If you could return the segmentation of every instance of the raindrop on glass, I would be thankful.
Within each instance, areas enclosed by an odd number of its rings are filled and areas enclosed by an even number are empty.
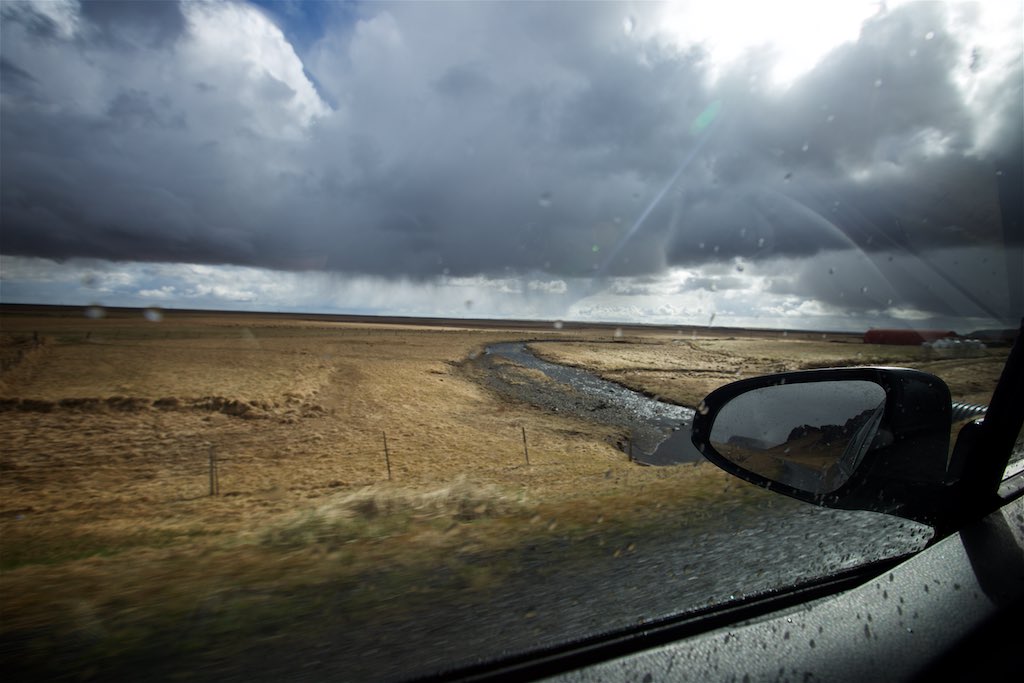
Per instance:
[[[830,275],[834,275],[835,273],[835,269],[832,267],[831,266],[828,270],[828,272]]]
[[[623,336],[623,332],[621,327],[615,329],[614,333],[614,337],[617,339],[621,339]]]
[[[163,312],[158,308],[154,307],[150,307],[144,310],[143,315],[146,320],[152,322],[161,322],[163,319]]]
[[[765,240],[762,236],[762,238],[759,238],[757,244],[758,247],[763,247],[765,242]]]
[[[835,115],[831,114],[826,117],[826,121],[829,122],[833,122],[835,119]]]
[[[867,294],[869,289],[867,286],[863,286],[860,291],[861,291],[862,294]]]
[[[932,31],[930,31],[925,34],[924,38],[929,41],[933,39],[935,37],[935,33]]]
[[[626,16],[623,21],[623,30],[625,35],[629,36],[634,32],[636,25],[635,19],[631,16]]]
[[[701,400],[697,407],[697,411],[703,416],[707,416],[709,409],[703,400]]]
[[[809,144],[805,142],[802,146],[801,150],[806,153],[809,149]]]
[[[541,207],[546,208],[550,207],[553,204],[552,195],[550,192],[543,192],[538,199],[538,203]]]
[[[92,319],[100,319],[105,317],[106,313],[105,309],[101,306],[97,304],[87,306],[84,312],[85,317]]]
[[[874,82],[874,87],[876,88],[880,88],[883,84],[883,83],[882,79],[876,79]]]
[[[744,264],[742,263],[737,263],[735,267],[736,271],[739,272],[744,272],[745,268]]]
[[[564,324],[563,323],[563,322],[559,320],[560,321],[555,321],[553,325],[554,329],[559,330],[563,329]]]

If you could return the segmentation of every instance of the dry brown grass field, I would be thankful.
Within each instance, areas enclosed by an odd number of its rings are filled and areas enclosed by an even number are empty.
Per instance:
[[[822,367],[867,365],[913,367],[933,373],[946,381],[955,400],[985,404],[989,399],[1007,355],[1007,349],[986,349],[965,357],[920,347],[862,344],[859,335],[791,333],[754,333],[730,332],[725,334],[703,330],[680,334],[663,333],[625,339],[628,343],[609,344],[581,341],[555,345],[538,344],[533,347],[536,354],[548,360],[593,369],[608,379],[682,405],[694,406],[714,388],[739,379],[764,374]]]
[[[224,613],[219,628],[231,629],[281,594],[357,577],[385,564],[411,587],[431,566],[447,565],[461,591],[485,591],[501,578],[503,567],[459,560],[469,555],[508,550],[535,538],[584,538],[673,519],[707,520],[709,504],[738,506],[765,493],[707,466],[639,467],[613,445],[624,438],[613,429],[507,401],[475,382],[464,362],[493,341],[560,338],[572,343],[534,345],[539,355],[592,369],[610,379],[691,407],[711,389],[737,378],[777,370],[840,364],[909,364],[935,372],[949,381],[957,398],[985,402],[1006,352],[991,351],[970,359],[935,358],[918,349],[864,346],[851,336],[720,333],[633,328],[617,339],[610,328],[483,327],[338,321],[325,317],[167,312],[160,322],[149,322],[137,311],[111,310],[101,319],[86,319],[80,311],[15,309],[0,316],[0,610],[0,641],[41,663],[71,641],[99,658],[137,652],[166,624],[210,608]],[[210,457],[216,458],[218,486],[211,496]],[[523,453],[522,429],[528,438],[529,465]],[[384,449],[385,433],[391,470],[389,481]],[[353,598],[352,611],[371,604]]]

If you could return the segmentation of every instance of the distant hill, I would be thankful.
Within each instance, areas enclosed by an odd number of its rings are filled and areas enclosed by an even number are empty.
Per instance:
[[[1012,345],[1016,339],[1019,331],[1013,328],[1006,328],[1004,329],[986,329],[974,331],[965,336],[969,338],[981,341],[990,346]]]
[[[825,425],[818,427],[807,425],[796,427],[791,431],[787,439],[788,442],[801,441],[808,445],[818,445],[829,447],[836,443],[842,443],[846,441],[862,427],[870,418],[875,411],[874,407],[870,408],[848,420],[844,425]],[[812,442],[806,438],[815,434],[819,435],[817,439]]]

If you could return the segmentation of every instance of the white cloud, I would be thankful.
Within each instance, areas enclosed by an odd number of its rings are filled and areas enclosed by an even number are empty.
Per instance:
[[[415,317],[459,317],[553,319],[671,325],[707,325],[859,331],[874,326],[913,324],[954,328],[962,331],[1000,324],[982,316],[945,317],[907,306],[893,305],[852,314],[844,307],[793,293],[771,291],[763,273],[739,272],[731,290],[679,289],[680,274],[671,272],[659,283],[646,276],[631,291],[627,278],[616,278],[611,287],[584,280],[449,278],[421,281],[389,279],[369,276],[346,276],[318,271],[290,273],[248,267],[70,261],[61,264],[50,260],[4,256],[0,262],[4,301],[140,307],[159,302],[165,308],[269,310],[405,315]],[[700,277],[700,270],[689,269],[686,277]]]
[[[222,95],[236,100],[246,114],[246,120],[260,135],[270,138],[300,139],[311,124],[329,111],[304,73],[302,63],[280,29],[258,10],[240,3],[189,2],[183,5],[183,11],[188,22],[189,37],[181,46],[184,69],[193,82],[204,82],[222,91]]]
[[[890,318],[897,320],[910,321],[921,321],[931,319],[934,315],[923,311],[911,308],[889,307],[883,312]]]
[[[550,294],[565,294],[568,289],[566,282],[560,279],[558,280],[545,281],[539,280],[530,280],[527,285],[528,291],[543,292]]]
[[[140,297],[161,300],[166,300],[173,297],[177,294],[175,287],[166,285],[156,289],[141,289],[138,293]]]
[[[752,51],[759,50],[761,60],[770,55],[774,59],[768,80],[780,85],[788,85],[815,66],[830,51],[842,43],[856,40],[862,22],[878,11],[878,4],[859,1],[833,0],[824,3],[817,0],[777,0],[773,2],[682,2],[665,4],[652,29],[665,35],[682,46],[700,45],[709,52],[709,57],[715,65],[713,73],[716,77]]]

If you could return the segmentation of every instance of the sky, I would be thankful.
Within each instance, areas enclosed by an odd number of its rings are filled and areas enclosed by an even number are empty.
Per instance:
[[[781,2],[573,3],[103,2],[5,0],[0,6],[0,302],[162,307],[853,330],[875,327],[940,327],[961,330],[1018,325],[1024,310],[1022,3]]]

